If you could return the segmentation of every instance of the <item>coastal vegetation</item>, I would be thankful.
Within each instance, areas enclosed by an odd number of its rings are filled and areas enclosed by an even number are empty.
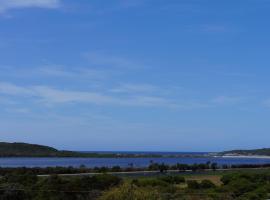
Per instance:
[[[136,177],[122,178],[107,174],[103,174],[92,176],[78,176],[66,177],[55,175],[51,175],[47,177],[39,177],[30,172],[19,172],[15,170],[11,173],[6,174],[0,178],[0,199],[3,200],[225,200],[260,200],[269,198],[270,188],[270,170],[262,170],[239,172],[231,172],[214,176],[220,180],[215,182],[211,173],[197,176],[183,175],[171,175],[163,174],[158,176],[148,177]]]
[[[270,156],[270,148],[263,148],[261,149],[245,150],[239,150],[225,151],[218,154],[218,155],[227,156],[225,155],[240,156]]]
[[[217,163],[206,162],[208,163],[194,164],[184,164],[178,163],[174,165],[167,165],[163,163],[150,163],[148,167],[135,167],[132,163],[127,167],[114,166],[110,167],[99,167],[89,168],[83,165],[79,167],[71,167],[73,166],[65,167],[60,166],[56,167],[31,167],[33,168],[21,167],[16,168],[8,167],[0,167],[0,176],[5,176],[6,174],[15,173],[25,174],[30,173],[36,175],[44,175],[61,174],[65,175],[80,174],[94,174],[105,173],[118,174],[125,173],[126,175],[130,173],[134,175],[139,174],[145,174],[150,173],[154,174],[171,173],[180,173],[178,174],[185,173],[201,172],[220,171],[234,171],[247,169],[252,170],[261,170],[266,169],[264,170],[270,169],[270,164],[250,164],[228,165],[224,164],[219,166]]]

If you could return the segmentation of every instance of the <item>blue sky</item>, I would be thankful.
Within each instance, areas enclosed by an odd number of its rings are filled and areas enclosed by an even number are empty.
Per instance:
[[[269,57],[270,35],[269,17],[270,1],[266,0],[134,0],[112,0],[108,1],[92,0],[0,0],[0,141],[18,141],[50,145],[61,149],[84,150],[131,150],[154,151],[217,151],[238,148],[252,148],[269,147],[270,131],[269,119],[270,115],[270,97],[269,88],[270,62]]]

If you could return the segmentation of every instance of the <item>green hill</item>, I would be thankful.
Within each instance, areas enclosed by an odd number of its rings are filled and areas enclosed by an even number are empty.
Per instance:
[[[58,150],[51,147],[44,146],[40,145],[33,144],[19,143],[11,143],[1,142],[0,145],[0,155],[1,157],[14,156],[19,156],[17,157],[26,156],[57,156],[59,152]]]
[[[42,145],[23,143],[14,143],[0,142],[0,157],[74,157],[95,158],[116,158],[123,157],[121,158],[127,157],[131,158],[138,157],[161,157],[161,155],[142,154],[140,155],[136,154],[116,153],[86,153],[71,151],[61,151],[51,147]]]
[[[220,155],[240,155],[249,156],[247,155],[251,156],[253,155],[256,156],[254,155],[261,156],[270,156],[270,148],[262,148],[262,149],[246,150],[239,150],[225,151],[220,153]]]
[[[88,153],[84,153],[69,151],[60,151],[54,148],[46,146],[34,144],[20,143],[12,143],[0,142],[0,157],[113,157],[113,154],[106,154]]]

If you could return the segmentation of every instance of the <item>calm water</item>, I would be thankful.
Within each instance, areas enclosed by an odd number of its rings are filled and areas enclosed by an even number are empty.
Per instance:
[[[183,163],[183,164],[206,163],[207,161],[216,162],[221,165],[224,164],[263,164],[270,163],[270,159],[246,158],[218,158],[0,158],[0,167],[23,167],[21,166],[29,167],[45,167],[52,166],[50,167],[57,166],[68,166],[79,167],[80,165],[84,165],[88,167],[100,167],[104,166],[111,167],[117,165],[123,167],[127,167],[131,162],[136,167],[144,167],[148,166],[151,160],[155,162],[162,163],[170,164]]]

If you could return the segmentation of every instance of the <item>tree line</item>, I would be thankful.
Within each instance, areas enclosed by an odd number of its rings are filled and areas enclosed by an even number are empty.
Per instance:
[[[209,161],[210,162],[198,164],[184,164],[178,163],[174,165],[168,165],[163,163],[159,163],[151,162],[148,167],[142,167],[138,168],[131,163],[126,167],[115,166],[111,167],[99,167],[89,168],[83,165],[79,167],[71,167],[73,166],[65,167],[44,167],[46,168],[39,167],[35,167],[31,168],[23,167],[14,168],[10,167],[0,167],[0,175],[10,174],[14,172],[22,174],[29,173],[37,175],[63,174],[89,173],[95,173],[118,172],[123,172],[146,171],[152,171],[165,172],[169,170],[175,170],[180,172],[189,171],[195,171],[212,170],[214,171],[218,169],[233,169],[256,168],[270,168],[270,164],[250,164],[228,165],[219,165],[213,161],[213,163]]]

